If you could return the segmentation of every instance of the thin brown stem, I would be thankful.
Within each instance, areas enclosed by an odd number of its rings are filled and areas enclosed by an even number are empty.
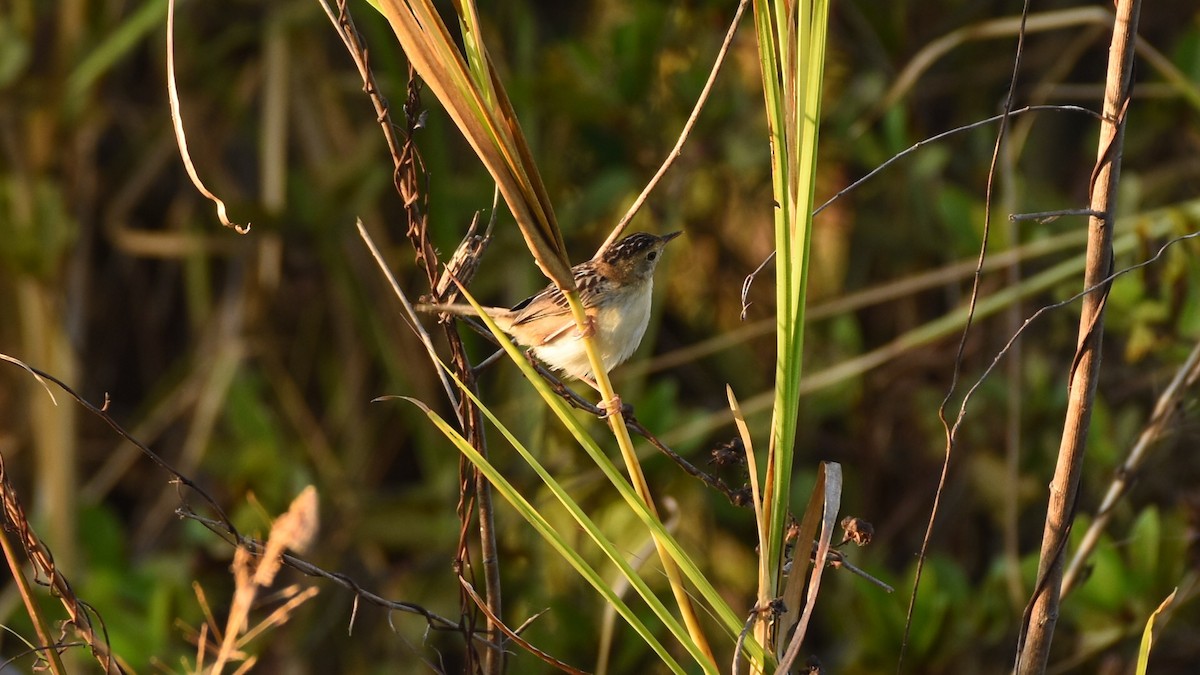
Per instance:
[[[689,117],[686,122],[675,145],[656,173],[648,183],[596,253],[594,259],[599,259],[605,250],[620,237],[628,224],[644,204],[649,195],[656,187],[671,166],[680,157],[682,148],[697,120],[710,94],[746,7],[750,0],[740,0],[738,7],[706,82]]]
[[[319,1],[355,63],[392,157],[394,165],[394,184],[403,201],[408,221],[407,235],[415,251],[418,265],[425,270],[431,293],[436,293],[439,281],[439,265],[435,250],[429,238],[426,218],[424,165],[412,136],[421,126],[420,81],[411,66],[404,108],[405,124],[403,137],[398,133],[387,102],[380,93],[369,63],[368,52],[355,26],[345,0],[337,0],[336,12],[325,0]],[[488,629],[490,637],[498,641],[502,639],[499,624],[490,618],[502,616],[499,558],[495,535],[491,487],[479,471],[463,467],[461,507],[474,502],[476,509],[460,508],[460,516],[464,533],[475,513],[478,517],[481,557],[488,610]],[[447,393],[455,407],[460,425],[468,442],[486,457],[487,449],[481,414],[469,397],[458,397],[448,382],[442,381]],[[451,364],[459,378],[470,391],[476,392],[476,381],[458,333],[452,323],[441,324],[451,353]],[[504,659],[503,650],[485,650],[482,667],[483,673],[498,674],[503,670]],[[455,567],[460,577],[469,572],[467,543],[462,538]],[[456,272],[460,281],[468,284],[478,261],[465,260]],[[411,304],[402,299],[409,324],[420,334],[419,321]],[[474,605],[465,593],[462,599],[464,613]],[[435,355],[430,352],[436,371],[442,374]],[[472,251],[476,257],[483,252],[481,247]],[[467,494],[473,490],[474,500]]]
[[[1017,82],[1023,57],[1030,0],[1026,0],[1020,18],[1017,43],[1011,77],[1001,116],[989,168],[985,192],[982,240],[975,269],[965,322],[956,351],[950,383],[945,396],[939,405],[937,413],[945,434],[944,458],[917,560],[912,590],[910,595],[900,653],[897,660],[897,672],[901,672],[916,605],[925,562],[948,477],[950,465],[956,448],[957,434],[965,415],[965,399],[953,423],[948,422],[947,412],[948,406],[958,387],[967,342],[972,330],[979,301],[982,275],[989,251],[992,205],[995,193],[995,180],[1015,100]]]
[[[1020,675],[1039,675],[1045,671],[1059,612],[1065,547],[1074,518],[1079,484],[1099,372],[1104,310],[1107,299],[1107,285],[1100,293],[1087,295],[1083,301],[1076,355],[1069,374],[1068,405],[1055,473],[1052,481],[1039,563],[1037,586],[1025,615],[1015,671]],[[1089,219],[1087,257],[1084,285],[1089,288],[1107,278],[1112,270],[1112,215],[1115,211],[1126,116],[1132,90],[1133,51],[1141,0],[1118,0],[1113,32],[1096,166],[1093,172],[1090,209],[1106,215]]]
[[[38,605],[15,551],[4,528],[0,527],[0,544],[26,610],[27,615],[33,624],[40,643],[46,647],[45,652],[50,671],[58,675],[63,675],[66,671],[56,644],[51,638],[49,626]]]

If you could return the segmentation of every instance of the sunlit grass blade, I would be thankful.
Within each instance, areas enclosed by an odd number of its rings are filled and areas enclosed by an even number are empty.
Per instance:
[[[727,395],[738,432],[744,446],[755,517],[759,551],[766,551],[769,535],[763,507],[763,499],[757,459],[754,452],[753,439],[739,403],[731,387],[727,385]],[[767,616],[762,610],[769,606],[774,597],[773,569],[769,565],[766,555],[758,555],[758,577],[756,599],[756,604],[760,617]],[[759,645],[767,645],[771,624],[766,621],[760,620],[755,622],[753,633]],[[755,654],[751,662],[751,673],[760,673],[765,671],[766,663]]]
[[[485,314],[480,317],[495,336],[504,350],[542,397],[544,401],[618,492],[634,513],[661,544],[687,580],[692,584],[723,627],[732,642],[741,630],[744,621],[732,609],[688,554],[665,528],[656,515],[650,511],[627,478],[602,450],[570,407],[535,370],[519,349]],[[747,651],[754,655],[761,655],[762,647],[756,640],[747,643]],[[479,309],[474,298],[464,290],[464,299]]]
[[[682,674],[686,672],[670,654],[653,633],[593,567],[561,536],[541,513],[521,495],[520,491],[513,485],[454,428],[421,401],[405,397],[424,412],[434,424],[487,478],[492,485],[568,564],[602,595],[662,660],[663,664],[673,672]],[[521,455],[527,460],[576,521],[622,571],[658,617],[700,663],[706,662],[704,657],[687,638],[687,632],[661,603],[637,573],[630,568],[620,553],[562,488],[503,425],[497,424],[498,429]],[[496,423],[495,418],[489,414],[489,419]],[[485,414],[491,412],[481,406]]]
[[[472,2],[458,3],[460,21],[472,29],[467,41],[472,62],[469,66],[430,0],[380,0],[376,8],[387,18],[411,63],[442,105],[494,179],[538,264],[546,275],[563,289],[575,289],[562,238],[547,195],[502,85],[495,76],[475,21]]]
[[[828,3],[821,0],[800,2],[756,0],[754,14],[772,155],[773,188],[775,203],[777,331],[777,367],[767,473],[763,488],[770,536],[765,554],[769,564],[777,574],[782,560],[783,534],[787,521],[799,399],[799,383],[801,374],[809,250],[828,9]]]
[[[1178,589],[1176,588],[1165,598],[1147,620],[1139,647],[1136,671],[1136,675],[1147,675],[1149,658],[1155,638],[1154,633],[1155,624],[1159,617],[1174,601]]]

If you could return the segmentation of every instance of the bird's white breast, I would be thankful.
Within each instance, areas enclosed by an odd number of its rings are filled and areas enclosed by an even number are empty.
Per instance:
[[[609,371],[630,357],[640,344],[647,328],[651,310],[652,281],[647,281],[637,297],[630,298],[623,308],[617,307],[606,307],[600,311],[608,315],[597,317],[598,331],[600,335],[600,344],[605,370]]]
[[[646,331],[651,311],[652,282],[647,281],[642,289],[635,291],[633,296],[614,300],[596,308],[594,317],[595,337],[606,373],[629,358],[639,345]],[[570,330],[551,342],[534,348],[535,355],[546,364],[575,378],[590,377],[593,372],[583,342],[575,330]]]

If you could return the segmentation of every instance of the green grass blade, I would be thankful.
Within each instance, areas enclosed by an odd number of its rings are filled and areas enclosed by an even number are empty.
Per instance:
[[[543,538],[590,584],[603,596],[663,661],[672,672],[681,674],[686,672],[672,657],[658,639],[594,568],[589,565],[560,535],[539,511],[523,497],[518,489],[513,485],[453,427],[419,400],[404,397],[424,412],[434,424],[487,478],[492,485]],[[561,487],[503,425],[498,424],[488,410],[481,405],[482,409],[521,455],[528,460],[576,521],[622,571],[672,633],[684,637],[683,643],[687,648],[686,632],[632,569],[612,544]],[[704,656],[696,652],[694,656],[703,662]]]
[[[1147,620],[1139,647],[1137,664],[1136,675],[1147,675],[1149,658],[1154,640],[1154,630],[1156,621],[1161,614],[1173,603],[1178,589],[1176,588],[1163,601]]]
[[[773,185],[775,201],[777,328],[777,357],[776,380],[767,474],[764,486],[771,535],[766,554],[773,570],[780,568],[788,510],[802,367],[805,303],[819,123],[829,3],[820,0],[795,3],[778,0],[770,5],[763,0],[755,2],[755,20],[772,152]]]
[[[542,397],[545,402],[619,493],[643,524],[662,539],[673,559],[724,628],[732,643],[740,632],[744,619],[734,612],[691,557],[665,528],[661,522],[650,513],[620,469],[611,461],[587,431],[582,421],[577,418],[573,410],[534,369],[516,345],[486,316],[480,317],[493,333],[502,347]],[[761,653],[763,647],[752,640],[746,647],[752,653]],[[469,293],[463,290],[464,298],[475,307],[480,307]]]

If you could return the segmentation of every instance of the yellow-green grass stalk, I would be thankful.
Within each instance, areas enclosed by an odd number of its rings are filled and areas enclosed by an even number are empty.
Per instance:
[[[757,460],[754,450],[752,435],[740,405],[731,387],[727,384],[726,389],[730,407],[739,436],[742,440],[745,452],[758,540],[758,551],[766,551],[769,536],[762,497]],[[775,571],[769,567],[765,555],[758,555],[758,577],[756,603],[753,611],[756,615],[754,629],[754,645],[765,645],[769,623],[763,618],[769,616],[768,609],[775,597],[768,593],[773,586],[771,581]],[[751,654],[750,665],[752,675],[765,672],[772,655],[767,652]],[[741,654],[734,654],[734,664],[738,662]]]
[[[499,328],[490,318],[481,312],[480,317],[488,327],[504,350],[542,397],[544,401],[619,493],[634,513],[643,523],[655,541],[665,567],[672,563],[692,585],[711,610],[732,642],[741,630],[742,620],[728,605],[691,557],[666,529],[657,514],[641,497],[635,487],[612,462],[588,432],[573,410],[536,371],[520,350]],[[762,654],[761,643],[753,642],[746,646],[751,654]],[[478,310],[483,309],[465,289],[461,289],[464,298]],[[677,587],[686,593],[681,580],[671,586],[678,599]],[[490,412],[482,406],[483,413],[491,418]],[[689,632],[694,634],[690,625]]]
[[[1175,588],[1160,604],[1147,620],[1139,646],[1138,655],[1135,671],[1136,675],[1147,675],[1148,671],[1148,664],[1152,648],[1156,638],[1155,633],[1156,623],[1165,621],[1163,615],[1171,606],[1175,600],[1179,588]]]
[[[808,265],[828,9],[827,0],[754,0],[754,14],[772,155],[771,159],[775,205],[777,325],[777,367],[768,459],[763,487],[769,537],[767,549],[762,552],[774,573],[770,595],[777,596],[788,510],[800,389]]]
[[[654,634],[603,577],[562,536],[538,510],[523,497],[518,488],[511,483],[453,427],[419,400],[405,397],[424,411],[435,425],[487,478],[492,485],[551,546],[570,565],[609,602],[631,627],[662,660],[663,664],[673,672],[682,674],[687,672],[672,656]],[[474,401],[522,457],[526,459],[583,530],[617,566],[667,628],[701,664],[707,663],[707,658],[689,639],[686,631],[629,565],[620,552],[562,487],[505,426],[501,424],[482,403]],[[462,390],[470,396],[468,388]]]

